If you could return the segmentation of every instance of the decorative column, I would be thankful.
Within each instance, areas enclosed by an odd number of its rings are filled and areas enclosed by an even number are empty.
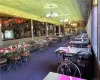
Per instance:
[[[56,37],[56,26],[54,25],[53,24],[54,34]]]
[[[61,35],[60,32],[61,34],[60,26],[59,24],[59,36]]]
[[[0,46],[4,45],[3,44],[2,37],[2,33],[1,29],[2,25],[1,20],[0,18]]]
[[[21,32],[23,39],[24,37],[24,28],[21,28],[22,32],[22,34]]]
[[[45,33],[46,37],[48,37],[48,27],[47,22],[45,28],[46,26],[45,31],[46,35]]]
[[[31,31],[32,41],[34,37],[33,28],[33,20],[31,20]]]
[[[64,30],[63,34],[65,35],[66,34],[65,29],[65,22],[63,22],[63,32]]]

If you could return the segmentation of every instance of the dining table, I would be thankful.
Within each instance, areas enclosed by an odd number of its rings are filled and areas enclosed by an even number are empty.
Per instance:
[[[89,40],[84,41],[80,40],[76,40],[75,41],[71,41],[68,43],[72,44],[81,45],[89,44]]]
[[[17,50],[17,48],[13,47],[12,48],[8,47],[9,48],[4,48],[0,49],[0,54],[6,54],[10,52],[13,52]]]
[[[18,48],[23,48],[23,49],[29,45],[25,43],[23,44],[19,44],[15,47],[16,46],[10,46],[5,48],[1,48],[0,50],[0,54],[6,54],[11,52],[15,52]]]
[[[75,37],[75,39],[88,39],[88,37]]]
[[[65,51],[67,53],[72,54],[76,54],[80,51],[84,51],[88,53],[92,52],[90,50],[90,48],[81,48],[73,47],[67,46],[69,47],[61,47],[57,48],[54,52],[56,53],[58,51]]]
[[[57,73],[51,72],[47,73],[49,74],[42,80],[87,80],[85,79],[84,79],[76,77],[65,75]]]

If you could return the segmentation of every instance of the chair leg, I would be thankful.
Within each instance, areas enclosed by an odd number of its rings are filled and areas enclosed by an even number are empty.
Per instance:
[[[15,60],[14,65],[15,70],[17,70],[17,60],[16,62]]]

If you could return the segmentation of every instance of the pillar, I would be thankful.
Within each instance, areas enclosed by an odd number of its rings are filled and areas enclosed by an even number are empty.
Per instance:
[[[60,26],[59,24],[59,37],[61,35],[61,31]]]
[[[63,35],[66,35],[65,29],[66,25],[65,27],[65,22],[63,22]]]
[[[51,25],[53,26],[53,35],[55,35],[55,25]]]
[[[21,32],[23,39],[24,37],[24,28],[22,28],[22,34]]]
[[[4,45],[3,44],[2,37],[2,29],[1,31],[2,24],[0,19],[0,46]]]
[[[45,33],[46,37],[48,37],[48,27],[47,22],[45,28],[46,26],[45,31],[46,35]]]
[[[32,41],[34,37],[33,28],[33,20],[31,20],[31,31]]]

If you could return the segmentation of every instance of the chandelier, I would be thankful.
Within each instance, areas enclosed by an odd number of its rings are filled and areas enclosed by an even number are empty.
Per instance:
[[[64,18],[66,19],[61,19],[60,22],[68,22],[68,19]]]
[[[54,11],[54,13],[52,9],[54,7],[52,6],[49,7],[51,8],[50,13],[49,11],[46,15],[47,18],[51,18],[58,17],[58,13]]]

